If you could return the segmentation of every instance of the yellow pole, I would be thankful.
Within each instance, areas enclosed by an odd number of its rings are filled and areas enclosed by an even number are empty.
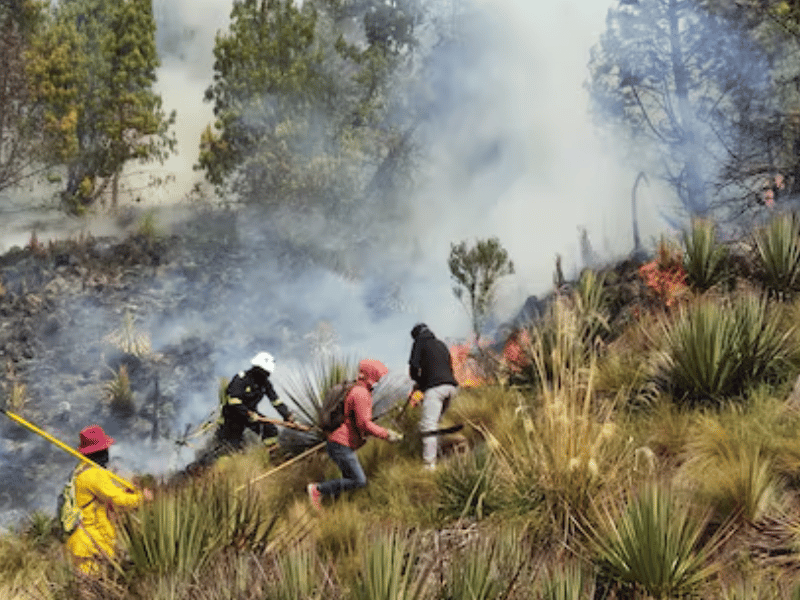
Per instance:
[[[320,443],[308,449],[302,453],[266,472],[250,480],[247,484],[243,484],[234,489],[234,492],[237,493],[260,480],[271,475],[280,470],[292,464],[324,447],[327,442],[320,442]]]
[[[42,437],[83,462],[92,466],[101,467],[84,455],[27,421],[20,416],[6,410],[0,409],[0,411],[12,420]],[[127,489],[134,490],[135,486],[120,476],[111,471],[106,469],[110,476]]]

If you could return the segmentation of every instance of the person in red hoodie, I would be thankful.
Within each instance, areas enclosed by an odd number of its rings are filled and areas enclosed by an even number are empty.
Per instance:
[[[364,359],[359,364],[357,381],[347,394],[344,403],[344,423],[327,436],[327,453],[341,471],[342,478],[307,484],[307,489],[310,500],[315,509],[322,510],[321,501],[324,496],[338,497],[342,492],[363,487],[367,484],[367,479],[356,453],[357,449],[364,445],[369,435],[392,442],[402,441],[402,433],[381,427],[372,421],[372,388],[388,372],[388,368],[378,360]]]

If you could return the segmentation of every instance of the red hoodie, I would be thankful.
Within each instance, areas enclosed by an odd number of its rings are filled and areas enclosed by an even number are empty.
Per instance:
[[[379,361],[371,359],[364,359],[359,364],[359,371],[358,380],[346,397],[344,405],[345,420],[341,426],[328,435],[328,440],[349,447],[354,450],[360,448],[365,443],[367,436],[371,435],[382,439],[387,439],[388,433],[386,429],[372,422],[372,396],[371,391],[374,385],[388,372],[388,368]]]

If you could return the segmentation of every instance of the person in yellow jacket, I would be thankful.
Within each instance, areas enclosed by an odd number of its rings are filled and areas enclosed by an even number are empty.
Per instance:
[[[108,448],[115,442],[98,424],[84,428],[80,433],[80,445],[77,450],[99,466],[94,466],[83,463],[77,467],[78,473],[75,480],[75,494],[76,502],[81,511],[81,522],[67,540],[66,545],[76,567],[86,575],[99,574],[101,561],[113,560],[116,554],[117,533],[113,520],[116,511],[133,509],[139,505],[143,499],[151,499],[153,493],[149,490],[139,491],[122,488],[103,467],[107,465],[109,457]]]

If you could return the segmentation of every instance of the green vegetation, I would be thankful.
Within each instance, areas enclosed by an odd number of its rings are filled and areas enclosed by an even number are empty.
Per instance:
[[[507,253],[495,236],[484,240],[477,240],[473,246],[464,241],[457,244],[452,244],[448,260],[448,264],[454,286],[452,291],[458,299],[463,302],[468,311],[476,339],[480,338],[482,329],[494,309],[495,297],[500,278],[514,273],[514,266]]]
[[[62,192],[62,203],[66,210],[80,215],[108,191],[112,207],[117,205],[123,168],[130,162],[164,161],[173,151],[176,142],[170,131],[176,116],[163,113],[161,97],[154,91],[158,61],[155,43],[155,24],[150,0],[131,0],[113,3],[108,0],[67,0],[53,5],[46,13],[41,25],[32,35],[25,69],[33,104],[42,111],[39,127],[45,141],[37,158],[43,166],[65,168],[66,180]]]
[[[210,600],[281,598],[418,598],[574,599],[605,593],[608,598],[792,598],[800,584],[796,569],[786,569],[800,542],[796,499],[800,491],[800,412],[786,400],[800,367],[795,326],[800,304],[790,297],[760,292],[761,281],[756,271],[737,271],[732,263],[757,260],[755,244],[745,257],[719,253],[718,271],[731,278],[728,285],[695,286],[671,303],[653,303],[646,290],[651,273],[628,267],[640,280],[622,307],[620,286],[632,284],[613,270],[587,271],[552,297],[548,310],[519,336],[519,379],[509,385],[497,356],[485,385],[460,391],[444,422],[465,424],[462,432],[441,438],[446,454],[433,472],[420,469],[418,428],[419,408],[405,404],[406,388],[388,378],[375,389],[378,422],[404,432],[405,440],[396,446],[370,440],[358,453],[370,483],[315,512],[306,497],[305,484],[338,474],[321,449],[319,435],[296,434],[278,457],[259,447],[222,459],[194,478],[156,484],[155,499],[121,520],[121,562],[91,586],[73,577],[48,518],[36,513],[0,541],[0,596],[13,598],[30,589],[43,598],[99,597],[121,600],[204,597]],[[314,426],[323,394],[332,384],[355,376],[355,360],[333,357],[313,363],[286,386],[300,421]],[[695,223],[687,237],[708,249],[714,247],[708,229]],[[117,343],[138,337],[123,325]]]

